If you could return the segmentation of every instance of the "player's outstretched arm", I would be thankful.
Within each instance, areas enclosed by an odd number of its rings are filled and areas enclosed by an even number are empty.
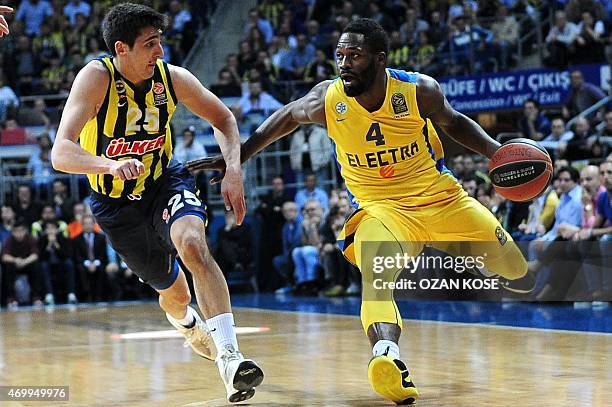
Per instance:
[[[420,74],[417,86],[417,99],[420,113],[423,118],[429,118],[449,136],[459,143],[473,151],[490,158],[501,144],[492,138],[474,121],[468,117],[452,108],[442,92],[440,85],[436,80],[426,75]]]
[[[123,180],[136,178],[144,172],[144,165],[136,159],[116,161],[103,157],[95,156],[80,147],[77,143],[80,133],[88,120],[95,116],[104,99],[110,81],[108,73],[99,61],[92,61],[81,70],[76,77],[65,106],[52,150],[51,156],[53,168],[66,173],[87,174],[110,174]]]
[[[286,105],[275,112],[260,125],[249,139],[241,147],[241,161],[244,162],[269,145],[293,131],[301,124],[314,123],[326,126],[325,117],[325,94],[331,81],[324,81],[314,86],[308,94],[301,98]],[[208,169],[225,170],[225,163],[222,157],[216,156],[189,162],[186,167],[191,170]],[[211,182],[216,183],[222,177],[215,177]]]

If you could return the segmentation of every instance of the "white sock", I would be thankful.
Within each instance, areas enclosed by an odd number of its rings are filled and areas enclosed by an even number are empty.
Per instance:
[[[484,268],[478,268],[478,271],[484,276],[488,278],[498,275],[495,273],[491,272]]]
[[[224,313],[206,320],[207,325],[218,352],[221,353],[229,344],[238,352],[238,344],[235,329],[234,319],[232,313]]]
[[[385,355],[394,359],[399,359],[400,355],[399,346],[395,342],[388,340],[378,340],[374,346],[372,351],[374,357],[382,355]]]
[[[190,327],[195,323],[196,319],[196,312],[192,307],[188,306],[187,307],[185,317],[181,319],[177,319],[173,317],[169,314],[167,314],[170,319],[178,324],[182,325],[184,327]]]

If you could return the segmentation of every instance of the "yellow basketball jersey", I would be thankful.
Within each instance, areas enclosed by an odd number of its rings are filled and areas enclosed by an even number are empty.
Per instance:
[[[153,76],[142,90],[137,88],[122,76],[116,68],[111,57],[104,57],[99,59],[109,71],[110,80],[105,99],[96,116],[87,122],[80,135],[80,144],[87,151],[94,155],[119,160],[135,158],[141,161],[145,167],[144,173],[137,179],[124,181],[107,174],[99,174],[87,175],[91,187],[94,191],[112,198],[117,198],[140,195],[163,174],[172,157],[172,148],[170,122],[177,103],[167,64],[159,58]]]
[[[345,94],[342,82],[339,78],[329,85],[325,98],[325,108],[327,128],[334,145],[337,162],[350,194],[353,206],[364,208],[369,202],[394,201],[405,207],[425,206],[448,199],[460,191],[460,187],[450,172],[444,165],[443,149],[438,136],[430,120],[420,117],[416,95],[417,74],[387,68],[387,85],[385,101],[380,109],[371,113],[361,106],[356,99]]]

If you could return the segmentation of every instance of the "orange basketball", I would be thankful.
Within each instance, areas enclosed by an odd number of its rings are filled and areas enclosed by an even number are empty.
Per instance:
[[[547,151],[536,142],[525,138],[518,138],[506,142],[495,152],[489,164],[489,176],[496,191],[504,197],[512,201],[522,202],[531,200],[542,194],[550,183],[553,171],[552,161]]]

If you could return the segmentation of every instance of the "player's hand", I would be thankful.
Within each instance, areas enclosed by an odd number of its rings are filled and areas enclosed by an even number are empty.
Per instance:
[[[229,210],[233,210],[236,220],[236,224],[241,225],[244,219],[246,211],[246,205],[244,195],[244,189],[242,175],[242,171],[240,167],[235,168],[231,166],[228,170],[227,168],[221,182],[221,193],[223,197],[226,209]]]
[[[192,160],[186,163],[185,167],[192,172],[200,170],[217,170],[222,173],[214,177],[210,180],[210,184],[213,185],[220,182],[224,178],[226,165],[225,161],[222,155],[213,156],[200,159]]]
[[[145,170],[144,164],[138,160],[134,159],[127,159],[129,160],[114,161],[110,169],[110,174],[122,180],[129,180],[138,178]]]
[[[2,14],[12,13],[13,12],[13,8],[6,6],[0,6],[0,37],[4,36],[9,34],[9,27],[7,22],[5,18]]]

